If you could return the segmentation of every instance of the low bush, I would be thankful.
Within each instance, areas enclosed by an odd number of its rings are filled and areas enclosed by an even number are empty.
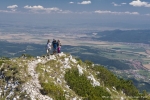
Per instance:
[[[41,93],[45,95],[47,94],[48,95],[53,97],[54,99],[55,100],[66,100],[64,94],[63,90],[58,86],[57,86],[53,83],[51,82],[47,82],[49,83],[41,83],[41,85],[43,88],[43,90],[41,90]]]
[[[111,100],[111,98],[103,98],[103,96],[110,96],[110,95],[104,88],[99,86],[93,87],[90,82],[85,75],[79,75],[79,73],[77,69],[73,69],[75,70],[70,70],[67,72],[66,72],[65,76],[65,80],[66,80],[68,85],[69,85],[71,89],[75,91],[77,95],[78,94],[80,96],[81,96],[86,100]]]
[[[99,75],[98,73],[97,78],[101,79],[102,81],[103,79],[104,84],[109,87],[116,87],[117,90],[121,90],[122,91],[128,96],[139,96],[139,92],[137,88],[134,86],[132,81],[130,80],[121,79],[116,76],[111,72],[105,68],[101,66],[97,66],[93,67],[90,67],[96,71],[99,71]]]
[[[0,66],[1,66],[3,62],[4,64],[4,61],[0,61]]]

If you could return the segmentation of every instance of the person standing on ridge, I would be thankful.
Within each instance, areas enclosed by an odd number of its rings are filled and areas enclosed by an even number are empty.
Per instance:
[[[54,38],[52,43],[53,49],[53,54],[56,54],[57,50],[57,42]]]
[[[61,43],[59,39],[57,42],[57,53],[60,53],[61,45]]]
[[[51,43],[49,39],[48,40],[46,46],[47,57],[48,55],[49,57],[51,48]]]

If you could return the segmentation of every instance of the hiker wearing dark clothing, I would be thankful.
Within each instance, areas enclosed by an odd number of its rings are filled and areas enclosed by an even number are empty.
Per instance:
[[[53,53],[54,55],[57,51],[57,42],[54,38],[52,43],[53,49]]]
[[[58,53],[62,52],[60,51],[61,47],[61,43],[59,39],[57,42],[57,53]]]

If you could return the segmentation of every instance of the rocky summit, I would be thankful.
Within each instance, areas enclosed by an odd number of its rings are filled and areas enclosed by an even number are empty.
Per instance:
[[[118,78],[114,74],[107,70],[104,66],[96,65],[89,61],[84,61],[84,62],[79,59],[72,57],[72,55],[68,54],[66,54],[62,52],[63,53],[55,54],[57,55],[44,56],[40,57],[40,56],[35,57],[27,56],[26,55],[16,58],[7,59],[3,58],[0,59],[0,100],[133,100],[143,100],[150,99],[148,95],[145,90],[142,94],[136,88],[131,81]]]

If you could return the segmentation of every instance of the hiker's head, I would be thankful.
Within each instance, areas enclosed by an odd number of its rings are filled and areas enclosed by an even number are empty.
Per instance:
[[[56,42],[56,39],[52,40],[55,42]]]
[[[50,42],[49,38],[47,42]]]

